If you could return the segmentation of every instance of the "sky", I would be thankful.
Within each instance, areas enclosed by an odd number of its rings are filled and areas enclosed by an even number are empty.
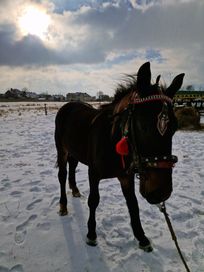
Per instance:
[[[204,84],[204,0],[114,0],[110,1],[102,0],[13,0],[0,0],[0,94],[11,88],[17,88],[21,90],[25,88],[35,93],[64,94],[79,91],[95,95],[99,91],[109,95],[113,95],[115,88],[124,78],[128,74],[136,74],[140,65],[147,61],[151,62],[152,76],[152,82],[155,82],[157,75],[161,73],[161,82],[168,85],[175,76],[180,73],[185,73],[184,86],[193,85],[200,89]]]

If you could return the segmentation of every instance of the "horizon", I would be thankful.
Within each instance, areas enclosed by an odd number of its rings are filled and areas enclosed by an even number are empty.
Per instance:
[[[75,92],[82,92],[86,90],[92,96],[100,91],[112,97],[116,87],[123,79],[124,75],[136,73],[143,62],[150,61],[152,73],[152,82],[155,82],[157,75],[161,73],[161,82],[169,85],[171,81],[177,74],[186,73],[183,86],[193,85],[197,89],[204,88],[204,63],[202,58],[204,49],[204,37],[203,33],[204,17],[204,2],[200,0],[115,0],[110,1],[102,0],[79,0],[75,1],[53,0],[29,0],[25,2],[18,0],[1,0],[0,11],[0,64],[1,68],[0,87],[0,93],[14,87],[20,90],[26,88],[31,92],[39,93],[39,89],[45,91],[52,95],[57,94],[65,95],[67,90]]]
[[[38,96],[35,98],[39,98],[41,96],[52,96],[50,97],[58,96],[62,96],[66,99],[67,96],[71,94],[75,95],[78,94],[86,94],[92,98],[99,99],[100,96],[108,96],[110,99],[114,97],[115,93],[112,95],[107,94],[103,92],[98,92],[93,95],[90,94],[88,90],[84,91],[74,91],[72,92],[68,91],[63,94],[59,93],[55,93],[51,94],[49,92],[45,91],[43,93],[43,91],[38,93],[27,90],[20,90],[16,88],[10,88],[10,89],[3,93],[0,92],[0,95],[5,95],[6,93],[7,92],[13,90],[18,91],[22,93],[25,92],[28,94],[33,94]],[[201,92],[202,93],[204,92],[204,88],[202,89],[196,89],[192,88],[195,87],[190,85],[185,88],[181,88],[177,93],[177,95],[180,93],[189,93],[194,94],[192,93],[197,93]],[[27,96],[27,99],[36,99],[33,97]],[[17,100],[21,97],[18,97]],[[189,86],[189,90],[188,88]]]

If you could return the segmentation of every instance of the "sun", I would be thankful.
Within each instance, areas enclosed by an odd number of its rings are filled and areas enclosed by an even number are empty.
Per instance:
[[[44,39],[45,38],[48,31],[48,28],[50,24],[50,19],[49,15],[47,15],[45,11],[35,7],[30,6],[26,8],[23,13],[20,17],[18,22],[19,26],[20,29],[23,35],[29,35],[27,34],[35,35],[42,39]]]

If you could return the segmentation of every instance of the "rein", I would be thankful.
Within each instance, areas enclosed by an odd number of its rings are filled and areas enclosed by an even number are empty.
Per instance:
[[[165,202],[162,203],[157,205],[161,212],[164,214],[166,222],[168,226],[169,230],[171,234],[172,239],[175,243],[177,250],[182,261],[185,267],[187,272],[190,272],[190,270],[184,258],[178,243],[177,238],[176,236],[173,228],[168,214],[166,210]]]
[[[153,168],[166,169],[173,168],[175,164],[178,160],[176,156],[172,155],[161,156],[151,157],[143,157],[139,155],[137,144],[136,137],[134,129],[134,125],[132,121],[132,116],[134,112],[136,106],[139,104],[149,103],[157,101],[162,101],[163,105],[162,110],[158,116],[158,121],[157,126],[159,133],[163,136],[167,128],[167,124],[169,120],[167,115],[168,109],[168,104],[173,104],[172,99],[165,95],[153,95],[142,98],[139,97],[138,93],[134,92],[131,97],[128,106],[124,109],[118,113],[116,113],[114,117],[119,115],[124,112],[128,111],[128,115],[127,120],[123,128],[123,134],[122,138],[116,145],[116,151],[121,157],[122,165],[124,169],[125,166],[124,156],[127,156],[129,152],[128,145],[128,134],[131,133],[132,140],[129,144],[133,151],[133,160],[128,170],[128,171],[141,172],[146,168]]]

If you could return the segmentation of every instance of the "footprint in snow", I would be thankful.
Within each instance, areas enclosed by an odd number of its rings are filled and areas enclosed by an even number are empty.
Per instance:
[[[48,176],[46,175],[50,176],[52,174],[52,170],[44,170],[46,171],[42,171],[41,170],[40,175],[44,176]]]
[[[38,199],[34,201],[29,204],[26,209],[29,210],[33,210],[35,208],[36,204],[41,202],[42,200],[43,199]]]
[[[53,198],[50,203],[49,207],[50,207],[54,206],[52,205],[57,206],[59,202],[59,197],[53,197]]]
[[[40,185],[38,184],[42,182],[39,180],[35,180],[37,181],[32,181],[27,184],[27,185],[31,186],[35,186],[38,185]]]
[[[14,266],[10,269],[6,267],[2,266],[0,266],[0,272],[24,272],[24,270],[21,264],[18,264]]]
[[[17,264],[19,265],[16,265],[9,270],[9,272],[24,272],[24,270],[21,264]]]
[[[32,187],[29,191],[32,192],[37,192],[35,193],[41,192],[41,188],[37,186]]]
[[[37,217],[37,215],[33,214],[35,215],[32,215],[24,222],[16,227],[16,229],[15,238],[14,238],[16,243],[18,244],[22,244],[25,240],[27,233],[27,226],[28,228]]]
[[[12,191],[10,194],[11,196],[16,197],[17,197],[17,198],[21,196],[23,192],[19,191]]]
[[[17,179],[12,182],[14,183],[18,183],[22,180],[21,179]]]
[[[43,223],[38,223],[37,226],[38,229],[44,231],[48,231],[50,228],[50,223],[49,222],[45,222]]]

